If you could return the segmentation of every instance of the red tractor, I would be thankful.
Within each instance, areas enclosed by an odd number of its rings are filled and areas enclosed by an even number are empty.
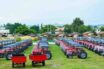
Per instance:
[[[82,44],[87,48],[92,51],[93,51],[98,54],[104,56],[104,46],[103,42],[104,40],[103,39],[95,38],[89,37],[91,38],[79,37],[73,41],[77,41],[75,42]]]
[[[77,57],[83,59],[87,58],[87,54],[82,48],[82,46],[81,48],[79,44],[75,44],[77,43],[71,40],[67,40],[63,39],[64,40],[59,40],[57,41],[61,43],[59,43],[60,47],[67,57],[68,58],[72,58],[74,56],[79,56]]]
[[[44,54],[46,54],[48,60],[49,60],[53,57],[52,56],[51,52],[49,48],[49,44],[47,38],[45,37],[41,37],[39,42],[38,43],[38,48],[40,48]]]
[[[17,42],[16,41],[15,39],[10,39],[8,40],[4,40],[0,41],[0,49],[1,49],[4,47],[2,46],[6,46]]]
[[[47,60],[47,58],[46,54],[43,53],[42,49],[38,48],[38,46],[36,46],[33,51],[32,54],[29,55],[29,58],[32,62],[32,66],[33,66],[38,63],[42,63],[43,66],[45,66],[45,60]]]
[[[48,60],[50,60],[52,57],[51,51],[49,49],[49,45],[47,41],[42,41],[40,40],[38,44],[38,46],[42,51],[45,55],[46,54]]]
[[[32,45],[32,41],[30,39],[24,40],[20,42],[16,42],[16,43],[5,46],[4,45],[2,49],[0,49],[0,57],[3,58],[5,57],[7,60],[10,60],[12,56],[12,54],[18,54],[22,52],[28,48],[28,47]]]

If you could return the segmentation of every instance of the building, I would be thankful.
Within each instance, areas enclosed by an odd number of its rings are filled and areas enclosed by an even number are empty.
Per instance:
[[[10,32],[7,28],[6,30],[4,26],[0,26],[0,36],[7,36]]]
[[[59,28],[55,29],[55,34],[57,35],[64,34],[64,27]]]
[[[98,36],[103,37],[104,37],[104,31],[102,31],[98,33]]]
[[[92,36],[94,34],[90,32],[85,32],[84,31],[83,36],[88,37]]]

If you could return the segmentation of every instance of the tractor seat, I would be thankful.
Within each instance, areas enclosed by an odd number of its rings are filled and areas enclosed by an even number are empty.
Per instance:
[[[12,54],[12,56],[26,56],[23,54]]]

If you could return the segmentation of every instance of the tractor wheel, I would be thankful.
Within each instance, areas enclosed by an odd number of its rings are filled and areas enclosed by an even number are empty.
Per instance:
[[[12,68],[14,68],[14,63],[12,63]]]
[[[90,48],[91,51],[93,51],[93,48]]]
[[[73,57],[73,55],[67,55],[66,57],[70,59],[74,58]]]
[[[91,50],[91,47],[89,47],[89,50]]]
[[[84,59],[87,58],[87,53],[85,52],[81,52],[78,54],[78,58]]]
[[[44,62],[43,60],[42,65],[45,66],[45,61]]]
[[[48,51],[44,54],[46,54],[48,60],[50,60],[52,57],[52,55],[50,51]]]
[[[96,53],[98,54],[98,51],[96,49],[95,52]]]
[[[23,63],[23,67],[25,67],[25,63]]]
[[[35,63],[34,65],[34,61],[32,61],[32,65],[34,68]]]
[[[67,55],[66,52],[63,51],[65,55]]]
[[[12,54],[8,54],[5,56],[6,60],[11,60],[12,56]]]
[[[103,52],[99,52],[99,55],[104,56],[104,52],[102,51]]]
[[[102,52],[98,51],[100,52],[97,52],[98,55],[101,55]]]

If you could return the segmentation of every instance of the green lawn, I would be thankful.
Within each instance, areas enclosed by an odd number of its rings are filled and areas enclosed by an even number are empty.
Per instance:
[[[41,64],[36,65],[38,66],[33,67],[31,66],[31,62],[28,58],[27,64],[26,62],[26,67],[24,68],[21,69],[35,69],[33,68],[38,69],[104,69],[104,57],[98,55],[86,49],[84,50],[86,50],[88,54],[88,58],[86,59],[79,59],[76,57],[75,57],[72,59],[67,59],[65,55],[63,53],[58,46],[54,45],[50,45],[50,49],[52,53],[53,56],[51,60],[47,60],[46,62],[46,66],[43,67]],[[11,65],[11,61],[8,61],[4,59],[0,59],[0,66],[1,64],[0,69],[12,69]],[[28,56],[31,52],[33,48],[33,46],[29,47],[24,53],[26,54],[27,58]],[[19,69],[18,67],[17,69]]]

